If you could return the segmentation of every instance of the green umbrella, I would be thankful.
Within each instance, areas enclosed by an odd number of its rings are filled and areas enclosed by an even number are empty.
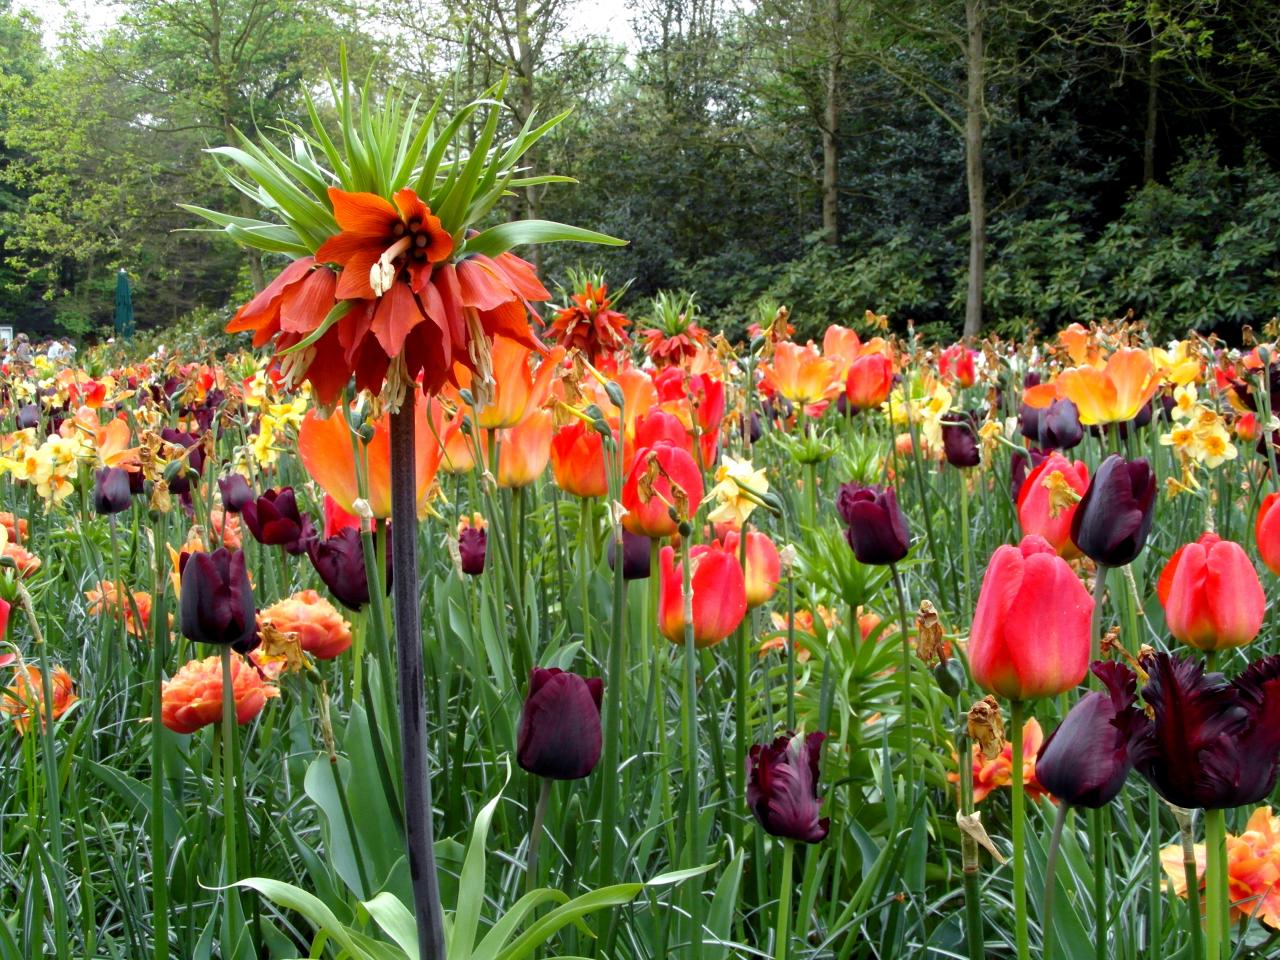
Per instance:
[[[135,326],[130,284],[126,270],[122,267],[118,272],[115,296],[115,310],[114,327],[116,335],[131,339],[135,330]]]

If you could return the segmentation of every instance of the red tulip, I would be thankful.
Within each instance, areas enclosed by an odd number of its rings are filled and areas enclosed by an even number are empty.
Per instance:
[[[944,350],[938,360],[938,371],[944,381],[953,380],[963,387],[971,387],[976,379],[974,359],[977,353],[961,343],[956,343]]]
[[[552,439],[550,451],[552,472],[557,486],[570,495],[581,497],[599,497],[608,494],[608,481],[603,453],[603,436],[582,420],[575,419],[556,432]]]
[[[882,353],[871,353],[862,356],[852,363],[847,373],[845,385],[845,396],[850,407],[859,410],[879,407],[888,397],[893,385],[894,377],[893,361]]]
[[[969,654],[973,679],[986,690],[1014,701],[1053,696],[1077,686],[1085,676],[1089,662],[1093,600],[1073,571],[1044,538],[1030,534],[1016,547],[1003,545],[994,552],[984,577],[969,640]]]
[[[746,561],[744,572],[748,608],[753,609],[768,601],[776,592],[781,572],[780,556],[776,547],[768,536],[757,531],[748,531],[746,538]],[[740,534],[735,530],[729,530],[724,537],[724,549],[735,557],[740,555]]]
[[[678,525],[669,512],[673,507],[686,518],[692,515],[703,498],[704,490],[702,476],[691,454],[684,449],[665,441],[660,441],[651,447],[638,451],[622,489],[622,504],[627,511],[622,521],[624,527],[633,533],[656,538],[673,536],[677,531]]]
[[[1256,637],[1265,616],[1265,597],[1254,566],[1238,543],[1223,540],[1214,533],[1206,533],[1194,542],[1180,547],[1166,564],[1158,583],[1158,597],[1165,611],[1167,629],[1178,640],[1203,650],[1214,650],[1245,645]]]
[[[693,627],[695,644],[699,647],[711,646],[726,638],[736,630],[746,613],[747,601],[744,575],[735,555],[725,550],[717,541],[709,545],[695,546],[690,550]],[[671,643],[684,644],[684,627],[683,567],[674,563],[674,548],[663,547],[660,558],[659,630]]]
[[[1027,476],[1018,495],[1017,506],[1019,521],[1024,535],[1036,534],[1048,541],[1064,559],[1073,559],[1081,555],[1071,538],[1071,527],[1079,498],[1087,491],[1089,484],[1088,466],[1082,461],[1073,462],[1055,452],[1044,460]]]
[[[1280,493],[1272,493],[1267,495],[1262,502],[1255,523],[1255,534],[1259,554],[1263,562],[1271,572],[1280,575],[1280,511],[1272,509],[1280,497]]]

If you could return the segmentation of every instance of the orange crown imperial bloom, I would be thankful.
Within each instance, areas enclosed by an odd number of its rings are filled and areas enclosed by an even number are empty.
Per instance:
[[[306,589],[298,592],[258,613],[259,624],[268,623],[280,632],[295,635],[302,650],[319,659],[333,659],[348,649],[352,643],[351,627],[335,607],[315,590]]]
[[[173,677],[162,684],[162,721],[165,727],[179,734],[190,734],[205,726],[220,722],[222,718],[222,670],[220,657],[215,655],[201,660],[193,660],[183,665]],[[265,680],[256,667],[234,652],[231,657],[233,693],[238,724],[246,724],[260,713],[268,699],[280,696],[278,688]]]
[[[554,342],[567,349],[576,349],[584,353],[593,364],[597,364],[603,359],[627,348],[627,335],[625,331],[630,322],[624,314],[612,309],[606,283],[596,287],[587,282],[583,292],[572,295],[573,304],[558,311],[550,323],[549,334]]]
[[[14,728],[25,735],[30,726],[30,719],[33,714],[41,718],[42,730],[47,714],[44,698],[43,674],[37,665],[27,665],[24,670],[20,670],[8,688],[0,693],[0,712],[13,716]],[[74,682],[65,668],[58,666],[52,671],[53,705],[53,716],[55,720],[63,716],[79,699],[74,692]]]

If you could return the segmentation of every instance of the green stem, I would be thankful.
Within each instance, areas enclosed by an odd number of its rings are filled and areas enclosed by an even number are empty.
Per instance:
[[[1225,824],[1222,810],[1205,810],[1204,817],[1206,845],[1206,935],[1205,954],[1206,960],[1225,960],[1229,955],[1229,928],[1225,923],[1227,900],[1227,892],[1223,883],[1222,867],[1225,861]],[[1194,896],[1195,890],[1188,890],[1188,896]],[[1227,952],[1223,953],[1224,945],[1228,948]]]
[[[223,795],[224,859],[227,888],[224,892],[226,912],[226,930],[230,932],[238,930],[238,891],[233,885],[238,879],[236,831],[237,814],[235,808],[235,771],[233,746],[236,734],[236,711],[234,693],[232,658],[233,652],[230,645],[222,645],[221,652],[222,686],[221,747],[223,763],[222,791]],[[229,951],[231,944],[223,944],[224,951]]]
[[[541,778],[541,783],[538,799],[530,829],[526,867],[526,894],[532,893],[538,886],[539,849],[547,810],[554,781],[548,778]],[[606,777],[606,784],[609,779],[617,779]]]
[[[161,514],[155,521],[153,603],[151,626],[153,634],[151,736],[151,809],[150,826],[151,834],[153,929],[153,960],[167,960],[169,955],[168,916],[168,879],[167,874],[168,852],[163,813],[165,773],[162,712],[162,689],[166,656],[168,621],[166,606],[166,571],[167,518]]]
[[[684,622],[685,672],[684,696],[686,712],[683,736],[686,800],[685,867],[693,868],[702,848],[699,825],[700,791],[697,763],[698,729],[697,689],[697,652],[693,619],[693,597],[689,551],[690,529],[681,530],[682,597]],[[695,960],[701,957],[702,927],[702,899],[701,884],[696,877],[689,880],[690,956]]]
[[[1012,826],[1013,848],[1012,880],[1015,917],[1015,941],[1018,960],[1029,960],[1029,944],[1026,896],[1025,861],[1025,800],[1023,778],[1023,730],[1026,709],[1024,701],[1014,700],[1011,705],[1012,773],[1011,781],[1012,795]]]
[[[899,634],[901,642],[900,691],[905,738],[903,753],[905,780],[905,790],[904,799],[908,806],[914,804],[915,794],[914,747],[914,725],[912,699],[912,661],[910,641],[907,626],[909,622],[904,588],[897,564],[890,564],[899,611]]]
[[[1107,877],[1106,858],[1104,853],[1105,839],[1105,808],[1091,810],[1089,817],[1090,839],[1090,853],[1093,869],[1094,926],[1095,960],[1107,960],[1107,934],[1109,922],[1109,915],[1107,899]]]
[[[1046,860],[1044,896],[1043,894],[1041,923],[1042,929],[1042,960],[1053,960],[1054,947],[1052,926],[1054,897],[1056,890],[1056,869],[1065,821],[1071,809],[1070,805],[1064,802],[1058,805]]]
[[[787,839],[780,839],[783,850],[776,930],[775,960],[787,960],[789,953],[789,944],[791,936],[791,919],[792,881],[794,850],[794,842]]]
[[[1199,891],[1200,885],[1194,846],[1193,821],[1194,811],[1175,808],[1174,813],[1179,826],[1181,846],[1183,854],[1184,879],[1186,883],[1190,941],[1191,945],[1190,956],[1199,959],[1203,954],[1202,940],[1203,936]]]

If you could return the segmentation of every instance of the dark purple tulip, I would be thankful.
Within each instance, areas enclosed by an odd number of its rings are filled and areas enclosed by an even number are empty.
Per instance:
[[[961,468],[977,467],[982,461],[972,414],[949,420],[943,420],[941,428],[944,452],[947,461],[951,466]]]
[[[308,556],[321,579],[338,601],[351,610],[358,611],[369,602],[369,590],[360,535],[358,529],[347,527],[339,530],[335,535],[325,539],[312,538],[306,545]],[[393,573],[391,559],[390,538],[387,539],[386,586],[389,592]]]
[[[1255,803],[1269,796],[1275,784],[1280,756],[1280,654],[1254,662],[1231,683],[1218,673],[1206,673],[1203,661],[1192,655],[1175,658],[1166,653],[1156,653],[1142,662],[1150,677],[1141,694],[1153,710],[1153,718],[1146,721],[1129,746],[1135,767],[1166,801],[1184,808],[1222,809]]]
[[[487,551],[487,530],[483,527],[466,526],[459,530],[458,543],[461,571],[465,574],[477,576],[483,573],[485,566]]]
[[[131,495],[136,496],[142,495],[146,490],[146,481],[145,474],[140,470],[136,471],[128,472],[128,476]]]
[[[1016,503],[1028,473],[1036,467],[1048,457],[1048,452],[1035,448],[1031,448],[1026,450],[1013,452],[1011,459],[1011,497]]]
[[[190,450],[185,459],[186,466],[197,475],[202,472],[205,458],[203,446],[199,442],[198,436],[166,426],[161,431],[161,438],[167,442],[179,445]],[[190,477],[186,471],[181,471],[169,480],[169,491],[185,498],[190,495]]]
[[[245,506],[255,499],[253,492],[244,476],[237,473],[232,473],[219,478],[218,484],[224,509],[231,513],[241,513]]]
[[[651,540],[648,536],[633,534],[624,529],[623,534],[623,576],[625,580],[647,579],[650,575],[650,550]],[[609,565],[612,570],[616,561],[616,542],[610,537],[607,554]]]
[[[1112,661],[1094,661],[1091,669],[1107,688],[1107,692],[1089,692],[1080,699],[1042,745],[1036,763],[1036,778],[1056,798],[1071,805],[1095,808],[1103,807],[1118,795],[1132,767],[1129,749],[1130,741],[1146,720],[1136,705],[1136,675],[1127,665]]]
[[[116,514],[128,509],[131,503],[130,479],[127,471],[118,467],[105,467],[95,470],[92,500],[95,512],[101,515]]]
[[[211,553],[199,552],[189,555],[181,567],[180,624],[183,635],[192,641],[220,645],[242,645],[248,642],[256,632],[254,595],[246,570],[243,552],[219,548]]]
[[[817,844],[828,835],[830,818],[820,817],[820,801],[817,794],[821,748],[826,735],[820,731],[802,737],[790,734],[778,738],[770,745],[755,744],[751,747],[747,763],[747,803],[757,821],[771,835],[797,841]]]
[[[895,490],[872,485],[845,484],[840,487],[836,506],[847,527],[846,538],[859,562],[866,564],[891,564],[903,559],[909,551],[910,536],[906,520],[898,506]]]
[[[1053,401],[1048,407],[1040,411],[1039,424],[1039,446],[1046,449],[1068,450],[1078,445],[1083,439],[1084,431],[1079,416],[1078,408],[1074,402],[1068,399],[1062,398]]]
[[[1129,461],[1114,453],[1100,464],[1074,514],[1070,538],[1082,552],[1097,563],[1110,567],[1124,566],[1136,558],[1145,545],[1152,523],[1157,481],[1145,457]]]
[[[16,416],[16,425],[18,429],[28,429],[38,427],[41,419],[39,407],[35,404],[26,404],[18,409]]]
[[[295,555],[305,552],[307,541],[314,538],[314,531],[309,516],[300,515],[293,487],[266,490],[261,496],[243,505],[242,518],[256,540],[265,545],[280,545],[288,552]]]
[[[1040,373],[1036,371],[1031,371],[1024,375],[1023,382],[1024,388],[1028,388],[1038,386],[1042,381]]]
[[[535,667],[530,673],[529,692],[522,710],[518,732],[517,761],[522,768],[541,777],[558,780],[582,779],[590,774],[599,761],[602,745],[600,710],[604,683],[599,677],[589,679],[555,668],[546,669]]]

